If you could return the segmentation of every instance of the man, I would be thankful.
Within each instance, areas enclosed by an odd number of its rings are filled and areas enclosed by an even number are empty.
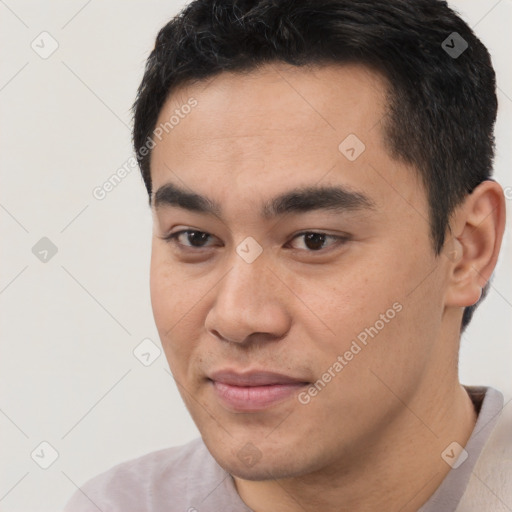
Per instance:
[[[495,77],[488,52],[467,25],[440,0],[251,0],[195,0],[159,32],[135,103],[134,142],[154,218],[150,289],[154,316],[167,360],[184,401],[202,437],[182,447],[161,450],[117,466],[89,481],[69,502],[66,511],[339,511],[492,511],[512,509],[511,410],[503,407],[503,395],[493,388],[461,386],[457,373],[460,332],[465,329],[495,267],[504,230],[505,208],[502,188],[491,179],[496,108]]]

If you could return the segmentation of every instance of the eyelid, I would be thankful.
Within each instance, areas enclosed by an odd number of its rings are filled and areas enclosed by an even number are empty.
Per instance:
[[[304,230],[293,235],[287,244],[299,237],[309,234],[316,234],[325,236],[325,238],[335,240],[335,243],[328,247],[317,250],[297,249],[292,248],[294,251],[313,255],[317,254],[322,255],[334,250],[352,239],[351,235],[347,234],[335,235],[320,231]],[[175,246],[184,251],[188,251],[197,252],[208,249],[213,246],[194,247],[194,246],[181,244],[177,242],[179,236],[185,233],[198,233],[208,235],[208,237],[217,238],[214,236],[207,232],[196,229],[187,228],[159,237],[166,242],[174,244]]]
[[[332,245],[322,249],[316,251],[312,250],[302,249],[296,249],[292,248],[292,250],[309,255],[325,255],[331,251],[335,250],[349,241],[352,237],[347,234],[340,234],[336,235],[321,231],[308,230],[304,230],[304,231],[294,234],[290,240],[290,242],[302,236],[309,234],[316,234],[325,236],[326,239],[331,239],[335,241]]]
[[[199,233],[207,235],[210,237],[215,237],[207,232],[196,229],[192,229],[188,228],[189,229],[184,229],[158,237],[169,243],[172,243],[177,246],[185,249],[191,249],[195,251],[208,248],[212,246],[198,247],[190,246],[178,243],[177,238],[181,235],[185,233]]]

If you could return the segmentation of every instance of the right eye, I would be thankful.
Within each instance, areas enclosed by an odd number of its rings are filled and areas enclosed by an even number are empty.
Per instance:
[[[194,249],[208,248],[210,246],[205,246],[204,243],[213,236],[203,231],[194,230],[186,229],[188,230],[183,230],[172,233],[161,238],[167,242],[174,244],[175,246],[179,248],[183,247],[185,250]],[[179,240],[182,240],[190,244],[183,243]]]

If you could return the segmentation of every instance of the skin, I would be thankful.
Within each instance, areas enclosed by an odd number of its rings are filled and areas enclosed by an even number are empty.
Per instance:
[[[450,469],[440,455],[453,440],[464,447],[477,420],[470,398],[459,382],[457,368],[460,323],[464,307],[476,302],[496,263],[504,227],[504,199],[501,187],[492,181],[481,184],[454,213],[443,254],[435,256],[430,236],[426,193],[413,166],[392,159],[384,142],[382,122],[385,113],[386,81],[377,74],[359,65],[327,66],[305,69],[274,63],[247,74],[227,73],[174,91],[162,109],[157,126],[192,96],[199,104],[153,148],[151,167],[153,191],[170,182],[221,203],[222,216],[208,215],[170,206],[153,207],[154,223],[151,266],[151,294],[154,317],[168,362],[184,401],[213,457],[233,476],[237,490],[246,504],[256,512],[320,510],[326,511],[417,510],[437,488]],[[403,308],[308,404],[301,404],[296,396],[258,412],[233,412],[219,402],[206,376],[216,369],[267,369],[314,383],[349,349],[358,334],[376,322],[396,302]],[[346,212],[312,211],[264,221],[259,214],[262,202],[295,187],[307,185],[340,185],[367,195],[375,207]],[[315,252],[298,233],[309,230],[350,237],[343,245],[327,238],[322,251]],[[337,148],[351,132],[364,142],[366,150],[352,163]],[[236,247],[249,235],[258,241],[264,252],[250,265],[237,254]],[[188,228],[212,235],[199,250],[183,234],[175,245],[161,237]],[[241,456],[249,444],[257,462],[249,464]]]

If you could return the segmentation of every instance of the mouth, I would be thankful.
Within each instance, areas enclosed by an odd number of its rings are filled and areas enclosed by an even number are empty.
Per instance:
[[[294,396],[304,387],[310,385],[310,382],[274,372],[253,371],[244,373],[227,370],[212,373],[208,378],[215,394],[223,406],[232,411],[245,412],[255,412],[263,410],[282,402]]]

